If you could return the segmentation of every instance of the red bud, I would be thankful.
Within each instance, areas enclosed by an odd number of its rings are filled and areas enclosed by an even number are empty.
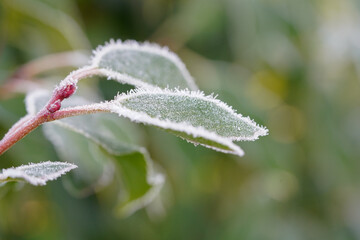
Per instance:
[[[50,113],[53,113],[57,111],[61,108],[61,101],[59,100],[57,100],[47,108]]]
[[[69,85],[67,85],[64,89],[60,90],[60,95],[62,99],[70,97],[76,90],[76,86],[73,84]]]

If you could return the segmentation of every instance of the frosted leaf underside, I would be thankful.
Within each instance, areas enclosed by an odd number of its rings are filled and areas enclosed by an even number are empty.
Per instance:
[[[14,168],[4,169],[0,175],[0,182],[14,181],[23,180],[33,185],[45,185],[48,180],[54,180],[69,171],[77,167],[76,165],[70,163],[60,162],[53,162],[47,161],[49,162],[45,162],[34,164],[25,165],[18,167]]]
[[[173,53],[164,48],[159,47],[158,45],[145,43],[146,44],[141,44],[131,41],[119,42],[113,42],[97,50],[93,59],[93,66],[103,69],[104,74],[110,78],[125,82],[140,87],[180,88],[184,89],[186,88],[194,90],[197,88],[185,66],[177,56]]]

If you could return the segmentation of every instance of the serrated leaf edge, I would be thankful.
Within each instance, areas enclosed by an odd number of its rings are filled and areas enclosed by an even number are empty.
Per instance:
[[[33,185],[46,185],[46,182],[49,181],[57,179],[57,178],[73,169],[77,168],[77,166],[71,163],[63,162],[55,162],[48,161],[44,162],[36,163],[31,163],[17,167],[7,168],[9,169],[3,169],[1,173],[0,174],[0,180],[12,179],[16,179],[18,178],[23,179]],[[60,170],[55,173],[49,174],[44,178],[30,176],[23,171],[25,168],[44,165],[44,164],[57,165],[66,165],[67,167]]]

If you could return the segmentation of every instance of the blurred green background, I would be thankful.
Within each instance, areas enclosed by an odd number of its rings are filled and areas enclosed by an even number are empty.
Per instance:
[[[0,239],[235,239],[360,239],[360,77],[360,3],[356,0],[109,0],[0,0],[0,85],[22,65],[34,59],[58,52],[74,50],[88,51],[110,39],[149,41],[169,46],[185,63],[201,89],[208,94],[213,92],[239,112],[268,127],[270,134],[255,142],[240,142],[246,154],[242,159],[193,145],[157,129],[141,126],[144,135],[143,144],[168,178],[158,199],[148,207],[124,219],[114,217],[110,203],[114,201],[109,189],[96,191],[81,198],[69,193],[59,179],[43,187],[9,183],[0,189]],[[51,143],[45,139],[41,130],[37,129],[6,153],[0,157],[0,169],[29,162],[56,161],[58,157]],[[24,94],[4,94],[0,94],[0,133],[1,137],[25,113]],[[104,98],[111,98],[116,92],[129,89],[113,82],[93,80],[83,86],[95,87]],[[75,67],[53,71],[40,76],[53,86]]]

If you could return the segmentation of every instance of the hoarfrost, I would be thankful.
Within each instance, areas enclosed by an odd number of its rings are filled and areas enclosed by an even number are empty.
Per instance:
[[[75,168],[77,168],[77,166],[73,164],[64,162],[54,162],[46,161],[48,162],[36,163],[38,164],[31,163],[27,165],[23,165],[19,167],[14,168],[4,169],[0,175],[0,181],[4,182],[9,181],[22,179],[29,183],[33,185],[45,185],[47,181],[53,180]]]

